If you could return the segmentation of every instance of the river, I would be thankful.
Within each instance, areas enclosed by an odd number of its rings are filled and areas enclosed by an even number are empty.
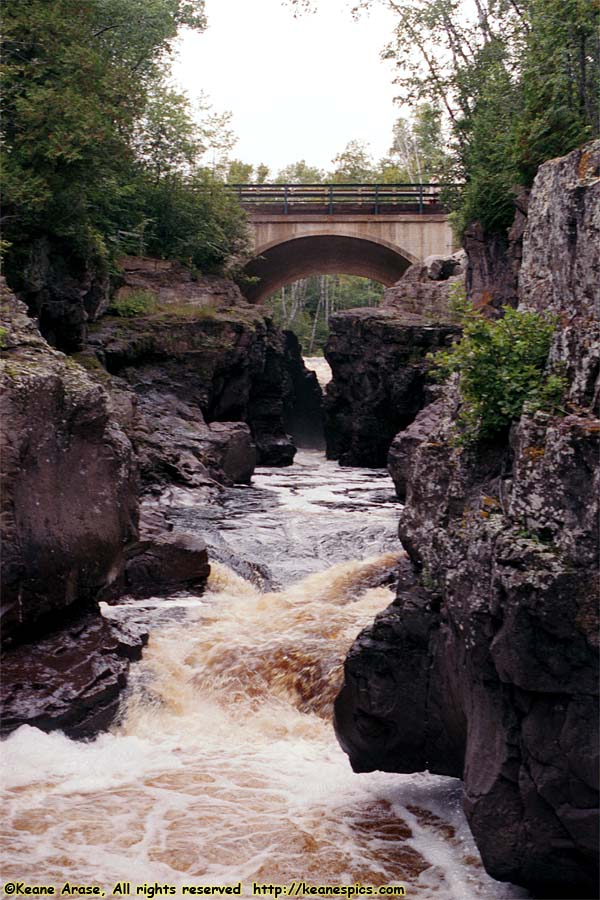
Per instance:
[[[407,897],[423,900],[497,900],[528,896],[520,889],[491,880],[484,871],[461,810],[461,784],[458,780],[429,775],[353,774],[333,734],[330,705],[340,685],[343,657],[356,634],[393,598],[387,582],[400,553],[396,532],[398,506],[385,471],[340,468],[315,451],[301,451],[292,468],[257,470],[251,486],[226,489],[218,506],[196,507],[191,493],[172,493],[176,523],[201,532],[222,560],[232,553],[260,564],[254,583],[216,561],[205,594],[128,602],[103,610],[107,616],[126,616],[150,623],[153,631],[142,662],[133,666],[120,720],[109,732],[86,744],[24,726],[5,741],[3,766],[2,877],[37,884],[99,884],[108,896],[117,882],[126,880],[135,885],[232,885],[242,881],[244,895],[251,895],[253,882],[282,885],[301,880],[313,885],[404,885]]]

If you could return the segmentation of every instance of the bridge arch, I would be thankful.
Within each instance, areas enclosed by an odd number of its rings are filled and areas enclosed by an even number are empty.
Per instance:
[[[255,256],[245,267],[245,274],[258,280],[244,287],[244,294],[249,301],[259,303],[282,286],[313,274],[345,274],[362,276],[389,286],[398,280],[410,264],[419,261],[413,254],[381,238],[355,232],[345,233],[336,227],[335,232],[305,235],[271,241],[258,247]]]

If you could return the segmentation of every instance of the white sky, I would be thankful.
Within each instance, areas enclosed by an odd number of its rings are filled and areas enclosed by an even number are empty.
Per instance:
[[[173,69],[177,81],[194,100],[204,90],[217,112],[233,112],[232,126],[239,140],[231,155],[253,164],[265,162],[274,172],[288,164],[304,158],[309,164],[328,169],[334,156],[352,139],[366,139],[376,159],[387,154],[391,142],[392,124],[401,112],[394,104],[393,65],[380,59],[381,50],[393,35],[394,15],[379,6],[356,22],[351,17],[348,0],[320,0],[318,13],[297,18],[283,0],[205,0],[209,26],[203,34],[185,32],[180,43],[180,56]]]

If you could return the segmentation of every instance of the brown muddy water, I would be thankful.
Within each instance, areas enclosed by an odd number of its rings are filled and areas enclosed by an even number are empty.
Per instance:
[[[243,885],[242,895],[251,896],[253,882],[283,885],[302,880],[313,885],[404,885],[407,897],[423,900],[497,900],[528,896],[520,890],[487,877],[461,811],[461,782],[433,775],[353,774],[335,739],[331,723],[331,703],[341,683],[343,658],[354,638],[393,597],[384,582],[401,552],[396,535],[397,507],[390,478],[383,471],[340,468],[316,452],[302,451],[290,469],[258,471],[251,486],[225,490],[220,507],[195,507],[193,493],[172,492],[169,500],[176,523],[198,530],[221,555],[231,552],[269,568],[272,587],[263,591],[221,563],[214,563],[207,591],[201,596],[181,594],[165,600],[127,601],[104,612],[110,616],[130,616],[153,627],[143,661],[132,668],[131,686],[118,725],[92,742],[79,743],[29,727],[21,728],[3,743],[2,882],[14,879],[33,884],[99,884],[108,896],[119,880],[141,885]]]

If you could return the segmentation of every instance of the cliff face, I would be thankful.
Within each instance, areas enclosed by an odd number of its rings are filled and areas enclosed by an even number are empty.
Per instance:
[[[63,727],[72,734],[85,735],[112,718],[125,681],[129,659],[139,656],[144,636],[119,634],[99,617],[97,599],[115,590],[124,574],[126,545],[137,535],[137,474],[130,441],[111,418],[107,394],[81,367],[49,347],[26,314],[25,307],[2,288],[1,434],[2,454],[2,639],[7,649],[3,658],[2,697],[3,705],[2,730],[10,729],[22,723],[43,721],[47,727]]]
[[[2,622],[4,639],[10,638],[25,621],[30,627],[49,612],[68,608],[75,601],[87,607],[118,578],[123,567],[124,547],[136,535],[137,511],[137,474],[130,443],[121,429],[111,419],[107,394],[80,366],[48,346],[15,297],[6,291],[2,298],[3,351],[1,364],[3,521],[5,536],[3,557],[4,613]]]
[[[124,261],[124,284],[120,291],[146,290],[160,302],[155,309],[128,319],[107,315],[90,327],[85,362],[101,375],[102,369],[119,378],[110,382],[123,401],[128,391],[136,411],[128,426],[141,459],[142,477],[146,485],[174,481],[194,486],[212,481],[224,483],[248,482],[256,462],[269,465],[290,465],[296,450],[283,427],[286,375],[283,336],[260,310],[246,303],[233,283],[214,277],[192,281],[184,268],[172,263],[131,258]]]
[[[389,448],[396,432],[407,427],[430,398],[427,388],[428,354],[448,344],[459,332],[448,309],[449,294],[453,286],[462,284],[461,261],[458,257],[432,257],[424,264],[411,266],[397,284],[387,290],[381,307],[348,310],[333,316],[325,355],[332,369],[332,381],[328,386],[324,404],[324,419],[328,458],[338,459],[342,465],[384,467]]]
[[[570,382],[564,416],[524,415],[512,430],[509,446],[490,447],[486,453],[453,449],[448,441],[459,400],[455,385],[419,415],[413,424],[395,439],[391,471],[407,498],[399,533],[413,563],[401,583],[396,600],[356,641],[346,660],[345,685],[335,705],[339,738],[356,770],[412,771],[424,768],[465,779],[465,809],[486,868],[494,877],[528,886],[537,897],[597,897],[598,807],[598,524],[600,421],[597,417],[599,356],[594,308],[600,283],[597,248],[600,236],[600,143],[541,166],[530,200],[519,281],[519,308],[556,312],[559,324],[550,358],[563,363]]]

